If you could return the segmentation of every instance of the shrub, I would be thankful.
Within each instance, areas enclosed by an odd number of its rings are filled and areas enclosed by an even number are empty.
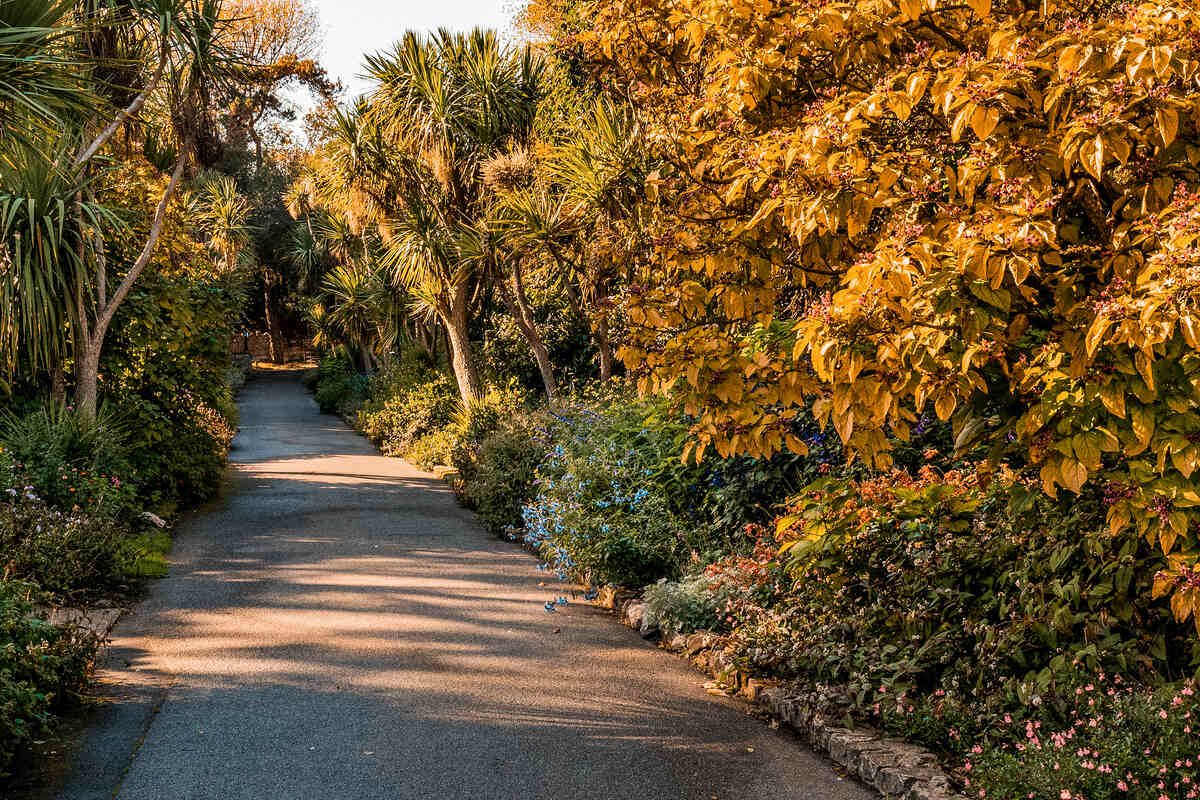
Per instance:
[[[525,540],[541,550],[557,569],[574,572],[589,582],[640,586],[680,572],[683,565],[697,558],[696,549],[707,549],[692,537],[695,529],[678,516],[655,480],[674,448],[674,432],[648,423],[654,407],[626,399],[574,406],[553,414],[552,445],[537,472],[537,496],[524,508]]]
[[[546,440],[534,429],[535,421],[531,416],[522,416],[511,421],[484,438],[473,458],[463,458],[468,449],[462,447],[455,453],[455,465],[462,475],[464,498],[469,506],[475,509],[485,527],[498,536],[522,525],[522,509],[536,494],[535,482],[539,466],[546,456]]]
[[[130,542],[128,529],[115,520],[102,516],[89,516],[79,512],[66,512],[49,506],[36,495],[30,486],[22,489],[8,488],[0,499],[0,574],[4,579],[34,582],[58,596],[80,601],[114,587],[123,580],[125,566],[130,556],[127,549]]]
[[[328,354],[323,358],[318,368],[314,388],[314,398],[322,413],[333,413],[345,416],[353,414],[363,403],[367,395],[368,380],[357,373],[351,360],[344,350],[340,349]]]
[[[5,776],[15,757],[37,740],[51,732],[55,719],[54,714],[68,706],[85,687],[98,642],[94,636],[76,628],[54,626],[33,616],[34,589],[30,585],[0,580],[0,777]]]
[[[127,517],[139,510],[136,489],[130,477],[134,471],[125,442],[127,429],[108,408],[102,410],[96,420],[87,420],[65,406],[50,404],[21,417],[8,414],[0,417],[0,439],[8,455],[7,475],[0,473],[6,479],[0,489],[29,486],[52,507],[64,511],[79,509],[89,514],[110,517]]]
[[[813,455],[805,458],[784,454],[758,461],[747,458],[711,459],[698,465],[682,463],[680,455],[688,437],[686,422],[659,401],[636,400],[618,391],[615,395],[584,398],[554,414],[545,434],[552,446],[538,472],[538,496],[529,504],[525,518],[533,540],[564,548],[579,565],[588,564],[596,579],[636,586],[693,571],[732,552],[748,552],[753,544],[744,534],[747,525],[760,524],[772,516],[775,499],[841,459],[840,448],[809,420],[806,428],[796,427],[796,433],[810,436]]]
[[[365,378],[356,374],[322,380],[319,384],[314,397],[322,413],[333,413],[348,418],[357,412],[365,400]]]
[[[303,386],[311,392],[315,392],[319,383],[321,376],[321,371],[319,367],[315,367],[304,371],[301,375],[300,380]]]
[[[448,464],[458,442],[457,432],[449,428],[441,428],[414,441],[406,448],[403,454],[405,458],[413,464],[426,471],[431,470],[435,466]]]
[[[457,389],[453,381],[442,373],[428,372],[412,382],[396,388],[384,378],[373,385],[372,397],[358,413],[357,427],[387,455],[407,456],[416,441],[439,431],[449,425],[459,404]],[[424,452],[433,453],[436,449],[431,442],[424,448]],[[382,386],[387,386],[393,393],[384,395],[380,393]]]
[[[1017,715],[986,735],[982,743],[968,750],[959,766],[959,774],[973,795],[1001,800],[1025,800],[1031,793],[1036,797],[1062,797],[1065,790],[1071,798],[1146,798],[1196,798],[1200,761],[1200,698],[1195,681],[1153,689],[1131,686],[1119,676],[1100,674],[1077,684],[1068,694],[1061,717],[1053,724]]]
[[[205,501],[218,491],[224,471],[229,446],[236,431],[236,410],[228,390],[224,388],[212,404],[196,394],[182,391],[168,403],[164,398],[126,398],[125,417],[137,432],[130,460],[146,502],[156,507],[169,509],[179,504],[188,505]]]
[[[711,581],[706,575],[698,574],[671,583],[665,579],[646,587],[644,597],[649,613],[665,627],[679,632],[688,633],[699,630],[718,630],[720,623],[721,602],[711,588]]]
[[[233,325],[237,320],[243,294],[239,275],[221,277],[165,264],[141,277],[119,310],[111,328],[101,363],[102,389],[126,431],[133,480],[137,484],[144,504],[168,511],[176,505],[201,502],[212,496],[220,486],[229,442],[238,422],[229,382],[232,363],[228,345]]]

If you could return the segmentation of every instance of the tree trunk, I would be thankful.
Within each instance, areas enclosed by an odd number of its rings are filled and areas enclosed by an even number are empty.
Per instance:
[[[140,253],[110,298],[106,298],[106,282],[104,278],[106,263],[103,241],[97,234],[97,254],[98,268],[97,295],[98,307],[94,324],[89,324],[87,309],[83,301],[82,289],[77,292],[77,317],[75,321],[77,347],[75,371],[76,411],[88,419],[94,419],[98,406],[98,367],[102,348],[108,326],[136,280],[149,263],[163,227],[167,206],[181,179],[191,144],[186,140],[181,143],[174,169],[154,213],[148,237]]]
[[[512,292],[502,275],[496,283],[503,301],[521,333],[531,348],[542,378],[547,398],[552,404],[556,397],[556,383],[553,367],[543,340],[538,331],[525,294],[520,265],[516,263],[513,268],[515,285]]]
[[[64,372],[61,363],[57,362],[57,358],[50,370],[50,379],[51,383],[50,390],[52,401],[57,405],[61,405],[65,402],[66,392],[66,384]]]
[[[469,336],[469,289],[465,282],[453,290],[448,314],[443,315],[448,340],[450,345],[452,365],[463,403],[469,406],[483,396],[482,386],[475,364]]]
[[[608,382],[612,376],[613,359],[607,317],[602,314],[597,318],[594,330],[594,336],[599,350],[600,378],[602,382]]]
[[[279,322],[278,315],[275,311],[270,285],[264,288],[264,311],[267,323],[270,348],[270,357],[273,363],[282,364],[286,357],[285,350],[286,344],[283,337]]]
[[[76,353],[75,366],[75,404],[77,413],[87,419],[95,419],[98,407],[98,365],[103,335],[90,337],[80,342]]]

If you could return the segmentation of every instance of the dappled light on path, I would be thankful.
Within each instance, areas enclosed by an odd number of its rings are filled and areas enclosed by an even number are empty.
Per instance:
[[[535,558],[484,533],[442,483],[399,460],[382,457],[346,428],[330,426],[287,374],[251,382],[243,401],[244,420],[231,492],[221,505],[183,524],[169,577],[155,586],[150,598],[116,630],[105,682],[121,700],[103,712],[63,798],[113,796],[127,800],[189,798],[615,798],[866,798],[868,792],[840,778],[792,738],[746,716],[737,704],[705,695],[702,674],[651,647],[597,609],[575,602],[548,616],[541,605],[562,586],[540,586]],[[133,755],[125,775],[107,763],[121,738]],[[287,431],[306,425],[295,446],[304,456],[286,453]]]

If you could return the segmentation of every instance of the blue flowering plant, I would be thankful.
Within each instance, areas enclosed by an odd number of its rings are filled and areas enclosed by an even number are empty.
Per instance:
[[[685,515],[681,515],[662,483],[678,461],[677,436],[681,429],[651,424],[656,409],[650,404],[615,398],[605,402],[581,402],[552,411],[546,436],[547,452],[535,476],[536,496],[523,508],[524,539],[539,548],[552,567],[595,584],[611,583],[638,587],[680,572],[682,566],[692,559],[699,545],[692,532],[698,530]]]

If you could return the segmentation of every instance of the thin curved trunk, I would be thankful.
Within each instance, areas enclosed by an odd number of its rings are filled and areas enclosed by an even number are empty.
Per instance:
[[[75,377],[75,402],[78,413],[89,419],[95,419],[98,405],[98,367],[103,344],[109,326],[116,312],[137,279],[149,263],[163,228],[167,207],[181,180],[190,148],[190,141],[181,144],[175,166],[154,213],[148,237],[139,255],[117,287],[110,298],[105,297],[106,286],[103,279],[97,280],[94,322],[89,323],[88,308],[81,289],[77,292],[75,325],[77,334]],[[106,268],[103,243],[97,234],[97,264],[101,274]]]
[[[503,302],[531,349],[538,366],[548,400],[554,402],[556,395],[556,382],[552,363],[543,340],[536,326],[525,292],[520,261],[513,266],[514,285],[511,290],[503,276],[497,282]]]

